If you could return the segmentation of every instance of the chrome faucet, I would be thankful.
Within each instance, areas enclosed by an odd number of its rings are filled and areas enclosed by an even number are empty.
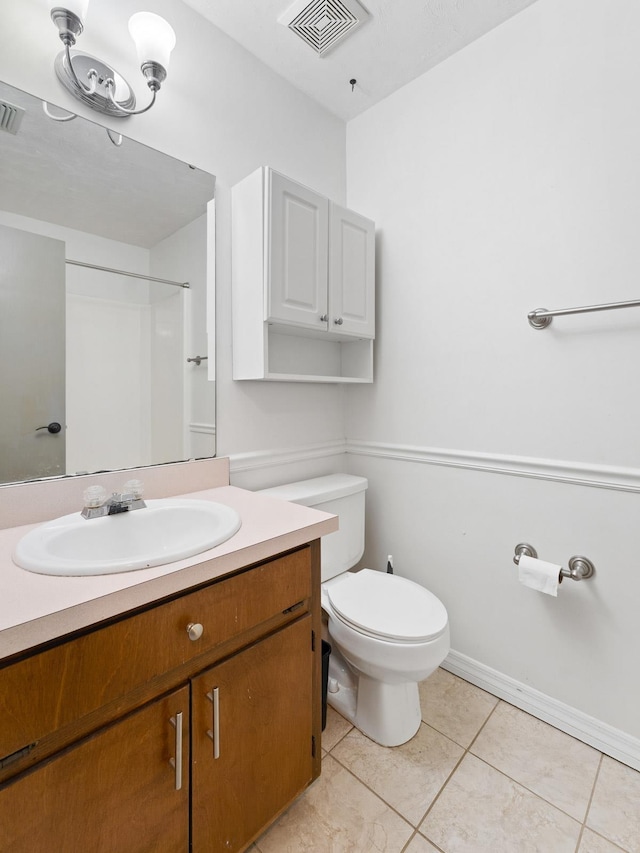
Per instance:
[[[146,504],[142,499],[143,485],[138,479],[126,482],[123,493],[114,492],[108,499],[104,489],[100,486],[91,486],[84,491],[84,507],[81,514],[84,519],[91,519],[113,515],[145,508]]]

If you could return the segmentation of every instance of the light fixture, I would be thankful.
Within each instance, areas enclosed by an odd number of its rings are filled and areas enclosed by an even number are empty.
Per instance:
[[[141,69],[152,95],[150,103],[141,109],[135,110],[135,96],[127,81],[116,71],[103,61],[77,50],[70,50],[83,30],[89,0],[65,0],[65,7],[59,6],[59,0],[48,0],[52,20],[58,28],[60,38],[65,48],[56,58],[54,65],[58,78],[69,92],[91,108],[107,115],[121,117],[140,114],[150,109],[155,102],[157,92],[166,78],[170,54],[177,41],[172,27],[161,17],[151,12],[138,12],[129,19],[129,31],[136,46]]]

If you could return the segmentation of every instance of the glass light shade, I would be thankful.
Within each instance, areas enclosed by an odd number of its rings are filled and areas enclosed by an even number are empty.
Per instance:
[[[139,64],[150,61],[160,64],[167,70],[169,63],[170,54],[176,43],[175,33],[171,26],[160,16],[149,12],[138,12],[129,19],[129,31],[137,49]]]
[[[45,0],[47,8],[51,11],[55,8],[63,8],[73,13],[84,22],[90,0]]]

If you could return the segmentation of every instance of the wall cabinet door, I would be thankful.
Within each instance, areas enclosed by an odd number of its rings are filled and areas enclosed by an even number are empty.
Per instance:
[[[313,654],[311,643],[311,617],[307,616],[198,676],[192,683],[192,850],[197,853],[242,849],[286,807],[312,779]]]
[[[0,852],[7,853],[44,853],[87,850],[93,853],[158,853],[182,853],[189,849],[189,688],[184,687],[149,705],[87,739],[9,785],[0,794]]]
[[[329,264],[329,330],[345,335],[369,338],[375,337],[375,227],[372,221],[331,201],[330,208]]]
[[[314,329],[327,329],[328,209],[329,204],[327,199],[273,171],[268,169],[268,205],[266,245],[268,278],[267,313],[266,319]]]
[[[267,319],[346,336],[371,338],[375,337],[375,227],[372,221],[319,195],[271,170],[266,170],[269,183],[266,249],[268,260]]]

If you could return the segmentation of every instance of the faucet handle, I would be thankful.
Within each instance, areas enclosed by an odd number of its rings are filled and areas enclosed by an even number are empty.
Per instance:
[[[106,491],[102,486],[94,485],[89,487],[83,492],[84,506],[90,508],[100,507],[106,500]]]
[[[138,479],[131,479],[124,484],[123,491],[124,494],[131,495],[136,500],[141,499],[144,492],[144,484]]]

